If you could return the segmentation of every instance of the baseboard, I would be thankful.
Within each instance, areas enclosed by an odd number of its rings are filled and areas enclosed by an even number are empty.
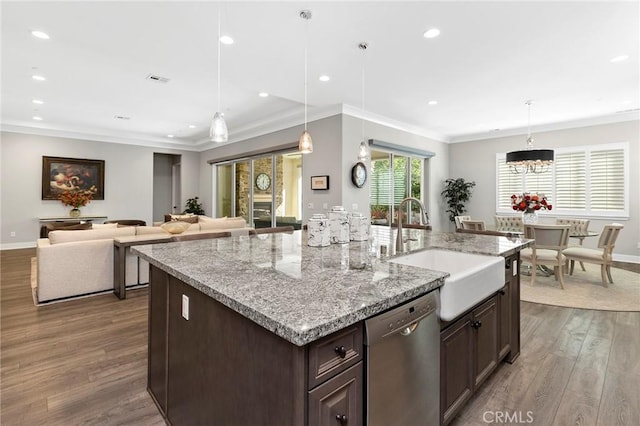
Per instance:
[[[32,242],[22,242],[18,243],[0,244],[0,250],[11,250],[29,248],[35,248],[36,246],[36,242],[34,241]]]
[[[613,253],[613,259],[614,261],[630,263],[636,263],[640,264],[640,256],[626,255]]]

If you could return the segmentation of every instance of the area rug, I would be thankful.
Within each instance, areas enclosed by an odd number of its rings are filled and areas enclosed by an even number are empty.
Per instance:
[[[615,284],[609,284],[608,288],[604,287],[602,283],[599,265],[585,264],[586,272],[581,270],[580,266],[576,263],[573,276],[569,275],[564,276],[565,290],[561,289],[559,283],[553,275],[546,277],[537,274],[534,286],[530,285],[530,277],[524,274],[521,275],[521,300],[524,301],[557,306],[596,310],[619,311],[640,311],[640,274],[612,267],[611,274]]]

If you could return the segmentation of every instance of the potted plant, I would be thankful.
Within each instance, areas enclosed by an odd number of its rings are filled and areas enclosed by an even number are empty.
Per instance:
[[[189,213],[197,215],[205,215],[205,212],[202,206],[202,203],[198,202],[199,198],[197,196],[192,198],[187,199],[185,204],[186,208],[184,212],[185,213]]]
[[[466,212],[465,203],[470,200],[472,189],[476,184],[474,181],[468,182],[463,178],[459,178],[455,179],[447,179],[445,182],[445,189],[440,193],[445,199],[449,208],[446,210],[449,214],[449,218],[450,222],[455,222],[455,216],[459,216]]]

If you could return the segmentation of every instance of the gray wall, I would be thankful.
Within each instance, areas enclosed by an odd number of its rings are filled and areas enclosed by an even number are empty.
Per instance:
[[[329,206],[342,204],[342,170],[340,159],[341,124],[342,120],[341,116],[337,115],[308,123],[308,129],[313,139],[314,149],[312,154],[302,156],[303,208],[303,223],[313,214],[325,212],[323,204]],[[297,141],[303,129],[303,125],[290,128],[234,143],[226,144],[200,153],[200,168],[201,192],[204,206],[206,211],[212,211],[212,198],[213,194],[212,181],[213,166],[208,165],[207,161],[230,156],[240,156],[244,153],[276,146]],[[325,191],[311,191],[310,186],[310,177],[316,175],[330,175],[330,189]],[[308,207],[309,202],[313,204],[313,208]]]
[[[34,246],[39,234],[38,217],[55,216],[67,216],[70,208],[55,200],[41,200],[42,156],[52,156],[97,159],[105,160],[105,199],[93,201],[81,209],[84,215],[105,215],[112,219],[140,219],[152,223],[153,154],[161,149],[112,143],[16,133],[2,132],[1,137],[1,151],[0,190],[1,212],[0,247],[4,249]],[[182,194],[193,194],[199,192],[198,153],[178,150],[164,150],[164,153],[182,154]],[[15,237],[11,237],[11,232],[15,232]]]
[[[615,251],[617,259],[640,262],[640,251],[638,247],[640,240],[640,171],[638,167],[640,163],[640,140],[639,121],[628,121],[619,123],[543,132],[533,132],[535,147],[539,149],[551,149],[564,147],[596,145],[617,142],[628,142],[630,151],[630,183],[629,218],[601,219],[591,218],[590,228],[598,232],[604,224],[615,222],[622,223],[625,227],[619,236]],[[470,216],[493,223],[495,214],[495,190],[496,186],[495,167],[496,153],[503,153],[524,148],[526,135],[513,136],[454,144],[450,144],[450,177],[461,177],[477,182],[468,209]],[[586,238],[585,246],[593,248],[597,247],[597,238]],[[545,214],[541,222],[556,222],[552,211]]]
[[[421,150],[434,152],[435,156],[427,161],[429,167],[425,168],[423,187],[427,190],[425,194],[425,205],[434,231],[447,230],[447,217],[444,204],[439,194],[444,181],[449,177],[449,149],[447,144],[424,137],[368,121],[365,124],[365,138],[378,140]],[[343,175],[346,180],[343,189],[343,202],[346,208],[350,209],[352,203],[356,202],[359,206],[359,210],[369,216],[369,179],[363,188],[359,189],[352,185],[350,179],[351,167],[357,160],[358,147],[362,139],[362,120],[351,116],[343,116],[342,149],[343,158],[342,159]]]

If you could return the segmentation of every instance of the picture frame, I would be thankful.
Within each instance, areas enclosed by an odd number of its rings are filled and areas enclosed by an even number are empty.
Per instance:
[[[328,190],[329,188],[329,176],[327,175],[321,175],[317,176],[311,176],[311,189],[314,190]]]
[[[43,156],[42,165],[42,200],[58,200],[61,193],[66,190],[87,190],[95,185],[96,191],[93,196],[93,200],[104,200],[104,180],[105,160],[99,160],[83,159]]]

